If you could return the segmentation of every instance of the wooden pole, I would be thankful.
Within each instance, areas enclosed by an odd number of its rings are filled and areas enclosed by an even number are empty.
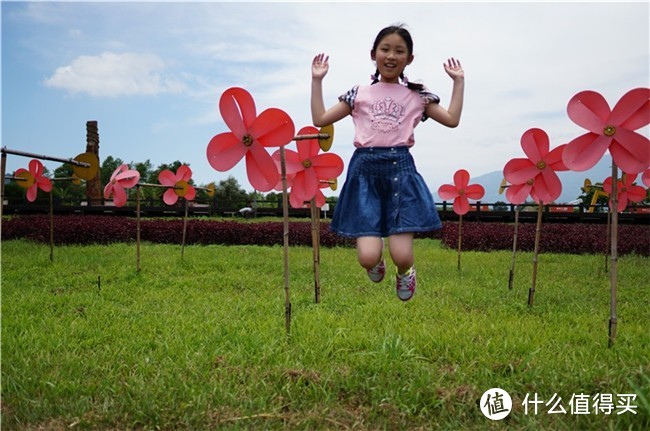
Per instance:
[[[458,234],[457,255],[457,269],[460,273],[461,267],[461,255],[462,233],[462,224],[463,216],[461,215],[459,217],[458,230]]]
[[[287,335],[290,335],[291,317],[291,307],[289,281],[289,258],[288,254],[289,246],[289,231],[288,208],[287,177],[286,179],[286,163],[284,146],[280,146],[281,166],[281,170],[283,193],[282,199],[283,205],[283,239],[284,261],[284,279],[285,301],[285,327]]]
[[[184,254],[184,250],[186,239],[186,235],[188,216],[188,202],[186,198],[185,201],[185,207],[183,224],[182,241],[181,257],[183,260]]]
[[[320,287],[319,266],[320,262],[319,251],[319,227],[318,223],[319,215],[319,209],[316,205],[315,198],[312,198],[310,203],[311,227],[312,238],[313,258],[314,283],[315,293],[315,303],[320,303]]]
[[[52,189],[49,194],[49,207],[50,229],[49,237],[50,243],[50,260],[52,263],[53,259],[54,241],[54,227],[53,204],[53,189]]]
[[[611,239],[611,218],[612,212],[608,210],[607,217],[607,226],[606,237],[605,260],[605,273],[609,272],[608,265],[608,261],[610,257]]]
[[[136,223],[136,271],[139,272],[140,270],[140,187],[139,184],[136,188],[136,216],[137,214]]]
[[[617,330],[617,315],[616,311],[617,305],[617,252],[618,226],[618,177],[618,171],[617,166],[612,160],[612,188],[610,196],[611,226],[611,247],[610,288],[610,309],[609,332],[609,339],[608,343],[609,347],[613,346],[616,338]]]
[[[90,167],[90,164],[86,162],[80,162],[72,158],[68,158],[68,159],[43,155],[15,150],[8,149],[4,146],[1,150],[3,156],[5,153],[44,160],[57,161],[74,165],[82,167]]]
[[[513,288],[515,269],[516,255],[517,246],[518,228],[518,224],[519,210],[515,204],[515,221],[514,225],[513,246],[513,252],[511,260],[511,266],[509,274],[509,278],[508,287],[511,291]]]
[[[529,291],[528,304],[529,308],[533,306],[536,283],[538,264],[539,245],[541,233],[541,229],[543,208],[543,202],[540,201],[538,205],[538,210],[537,223],[536,227],[534,248],[533,261],[533,268],[532,283],[531,287]]]
[[[3,213],[5,193],[5,183],[6,165],[6,161],[7,157],[5,152],[2,152],[1,157],[1,164],[0,162],[1,167],[0,172],[1,170],[0,199],[1,199],[0,206],[0,233],[1,231],[1,222]]]

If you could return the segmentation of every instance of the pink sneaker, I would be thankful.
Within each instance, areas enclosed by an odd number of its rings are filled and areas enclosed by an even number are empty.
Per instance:
[[[396,289],[398,298],[403,301],[407,301],[412,298],[415,292],[416,286],[416,272],[414,267],[412,267],[404,274],[397,274],[396,279]]]
[[[372,268],[367,270],[367,274],[371,281],[377,283],[381,282],[384,278],[386,270],[385,266],[385,262],[383,258],[376,266]]]

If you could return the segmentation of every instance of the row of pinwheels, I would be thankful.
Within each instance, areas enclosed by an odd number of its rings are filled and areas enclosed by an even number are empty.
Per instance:
[[[608,149],[614,162],[622,171],[618,193],[618,211],[625,209],[629,201],[638,202],[646,196],[643,188],[635,185],[638,174],[642,175],[641,180],[646,187],[650,187],[650,144],[649,139],[635,131],[650,123],[650,88],[638,88],[627,92],[611,110],[603,95],[593,91],[584,91],[577,94],[569,101],[567,111],[571,120],[588,131],[584,134],[551,150],[549,137],[544,130],[537,128],[528,129],[521,137],[521,146],[527,158],[514,158],[507,162],[502,172],[509,185],[505,195],[512,204],[523,204],[530,196],[536,203],[547,204],[557,199],[562,192],[562,184],[556,172],[569,170],[584,171],[593,167],[602,157]],[[484,193],[482,186],[469,184],[469,174],[464,170],[458,170],[454,176],[454,183],[441,186],[438,191],[441,199],[454,199],[454,211],[461,216],[469,211],[468,199],[480,199]],[[610,191],[613,180],[611,176],[602,183],[604,188]]]
[[[165,170],[160,173],[158,178],[161,186],[168,188],[163,195],[164,202],[168,205],[174,205],[180,196],[189,201],[194,200],[196,193],[195,187],[189,184],[192,174],[191,169],[186,165],[181,165],[175,173],[169,170]],[[126,190],[134,187],[139,184],[140,175],[138,171],[129,169],[128,164],[122,164],[112,174],[109,182],[104,189],[104,195],[105,199],[113,198],[114,205],[120,207],[126,204],[127,200]],[[52,189],[52,180],[44,175],[44,166],[39,160],[33,159],[29,161],[28,169],[20,168],[14,172],[14,177],[20,180],[18,184],[27,189],[26,197],[29,202],[36,200],[38,189],[49,193]]]
[[[312,126],[301,128],[296,136],[293,120],[282,110],[275,108],[268,108],[258,115],[253,97],[243,88],[234,87],[225,91],[221,96],[219,102],[219,110],[230,131],[217,134],[209,142],[206,151],[208,162],[216,170],[222,172],[229,170],[245,158],[247,176],[251,185],[258,191],[282,190],[284,206],[284,280],[285,302],[285,326],[287,335],[290,331],[291,319],[291,307],[289,283],[288,241],[289,229],[287,207],[287,189],[291,188],[290,201],[291,207],[302,207],[308,202],[312,211],[312,238],[314,246],[314,272],[317,303],[319,299],[318,263],[319,259],[317,229],[313,219],[317,216],[315,209],[325,205],[325,197],[320,189],[336,184],[336,178],[343,172],[343,161],[338,155],[330,153],[321,154],[320,150],[328,151],[333,137],[333,128],[329,127],[327,133],[321,133]],[[284,147],[293,140],[297,141],[297,151],[288,150]],[[280,147],[272,154],[267,153],[267,148]]]
[[[627,92],[611,110],[603,95],[593,91],[583,91],[572,97],[567,106],[568,117],[575,123],[588,132],[549,151],[550,144],[548,135],[542,129],[530,129],[523,134],[521,141],[522,148],[527,157],[513,159],[506,164],[503,171],[505,178],[510,185],[505,195],[511,203],[522,204],[529,195],[538,203],[550,203],[561,194],[562,186],[556,172],[569,170],[584,171],[593,167],[602,157],[608,149],[615,165],[621,169],[623,181],[618,191],[621,195],[617,210],[620,211],[626,207],[628,201],[641,201],[645,196],[639,188],[631,187],[636,179],[638,174],[642,172],[642,180],[647,186],[650,163],[650,140],[635,131],[645,126],[650,122],[650,88],[638,88]],[[613,180],[610,176],[605,182],[611,185]]]
[[[610,308],[609,341],[611,347],[616,337],[616,305],[617,213],[623,211],[630,202],[639,202],[646,197],[646,189],[634,183],[640,173],[644,185],[650,188],[650,139],[635,131],[650,124],[650,88],[638,88],[628,91],[611,109],[604,96],[594,91],[582,91],[573,96],[568,103],[567,112],[570,119],[588,132],[550,150],[550,138],[543,129],[532,128],[524,132],[521,138],[521,145],[526,157],[513,159],[507,162],[503,170],[505,181],[509,183],[506,196],[511,203],[518,205],[524,203],[530,196],[538,205],[538,214],[534,252],[532,286],[529,292],[528,305],[532,306],[535,290],[537,262],[543,205],[550,203],[560,196],[563,187],[556,171],[585,171],[591,168],[609,151],[612,158],[612,175],[603,181],[603,190],[609,194],[612,219],[610,234],[612,269],[610,276],[612,303]],[[454,176],[454,185],[442,185],[438,194],[444,199],[454,199],[454,211],[461,216],[469,210],[468,198],[479,199],[483,196],[482,186],[469,184],[469,174],[464,170],[459,170]],[[516,249],[517,225],[515,221],[512,266],[510,276],[511,288]],[[459,226],[459,265],[460,270],[460,230]]]
[[[321,190],[331,186],[343,170],[343,161],[338,155],[331,153],[320,153],[321,149],[325,151],[329,150],[329,145],[319,138],[319,130],[311,126],[302,128],[296,137],[294,123],[287,113],[277,108],[269,108],[257,115],[256,105],[250,93],[242,88],[234,87],[225,91],[220,98],[219,107],[223,120],[231,131],[217,134],[209,142],[206,153],[209,164],[216,170],[222,172],[228,171],[245,158],[247,178],[256,191],[283,190],[283,179],[291,189],[290,202],[292,207],[302,207],[305,203],[313,200],[318,208],[325,204],[325,197]],[[285,146],[295,139],[297,151],[285,150]],[[272,154],[268,154],[266,148],[281,147]],[[331,131],[329,136],[324,139],[331,144]],[[282,164],[286,175],[282,177]]]

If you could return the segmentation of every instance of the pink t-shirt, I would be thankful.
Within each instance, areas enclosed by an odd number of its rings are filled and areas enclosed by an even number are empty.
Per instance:
[[[440,98],[424,89],[420,91],[410,89],[403,85],[378,82],[372,85],[355,87],[339,99],[349,104],[352,109],[352,116],[355,127],[354,147],[388,147],[405,146],[410,147],[414,145],[414,130],[419,122],[426,120],[424,113],[425,108],[428,103],[438,103]]]

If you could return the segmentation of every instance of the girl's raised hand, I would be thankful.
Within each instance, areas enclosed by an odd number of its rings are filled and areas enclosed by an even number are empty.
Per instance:
[[[443,63],[444,68],[448,75],[454,80],[458,78],[464,78],[464,72],[462,67],[460,61],[453,58],[449,58],[447,63]]]
[[[322,53],[320,53],[314,57],[312,64],[312,79],[323,79],[327,73],[329,68],[328,61],[329,57]]]

